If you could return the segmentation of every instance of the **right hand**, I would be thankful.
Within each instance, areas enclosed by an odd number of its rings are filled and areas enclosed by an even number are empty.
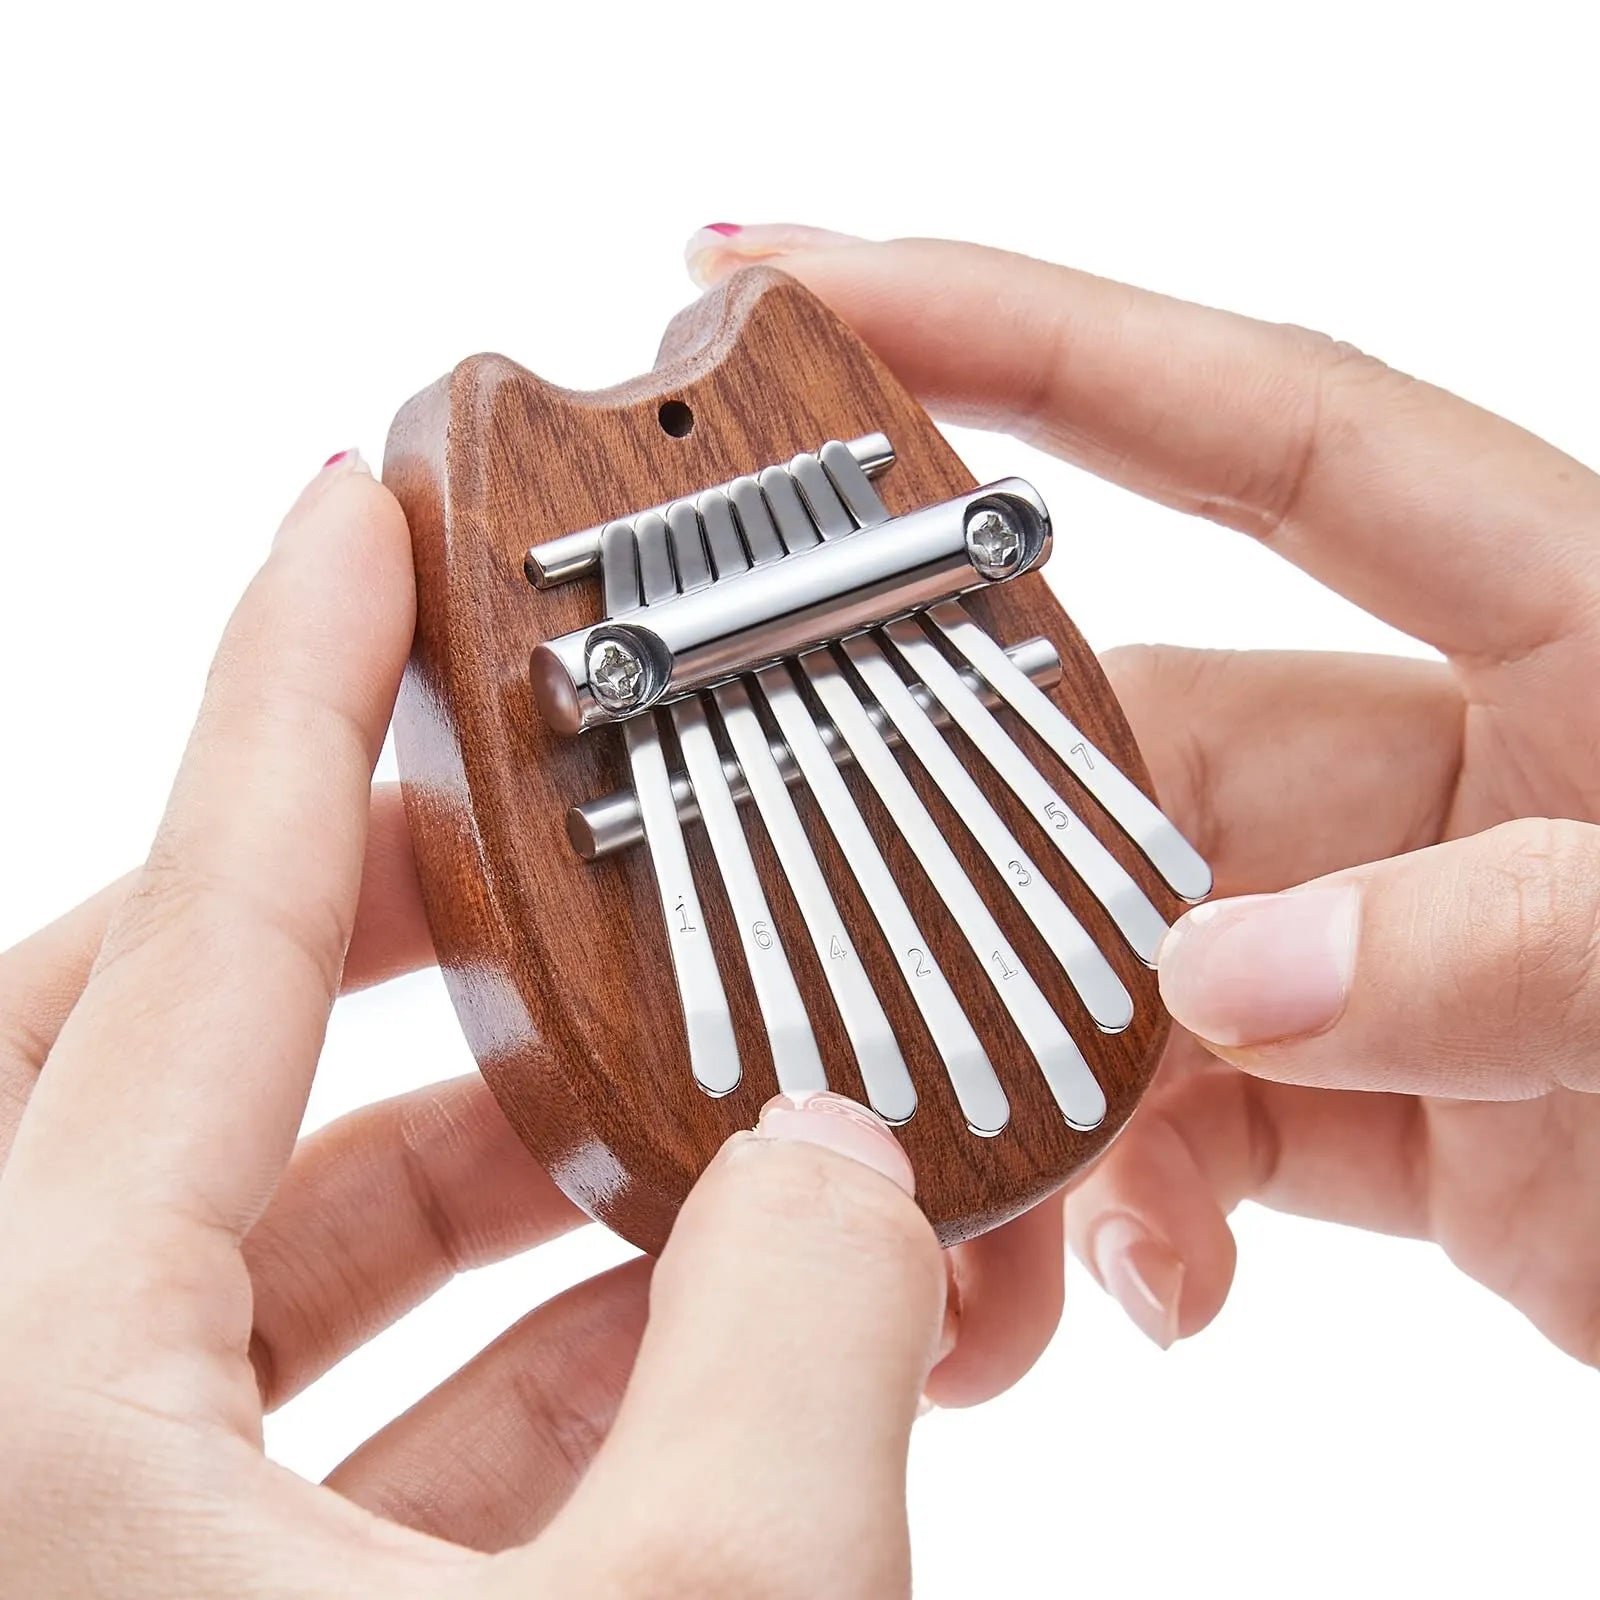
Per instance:
[[[929,240],[874,244],[798,227],[718,228],[691,240],[690,269],[705,284],[751,261],[771,260],[829,302],[940,417],[1011,432],[1154,499],[1246,532],[1388,622],[1438,648],[1445,662],[1319,653],[1121,649],[1105,661],[1168,808],[1214,866],[1223,899],[1187,916],[1161,951],[1162,994],[1182,1025],[1153,1093],[1067,1208],[1073,1244],[1145,1331],[1164,1344],[1205,1326],[1224,1302],[1235,1261],[1225,1213],[1246,1196],[1292,1211],[1436,1240],[1463,1269],[1517,1305],[1561,1348],[1600,1363],[1600,772],[1600,477],[1516,426],[1320,335],[1209,310],[999,251]]]

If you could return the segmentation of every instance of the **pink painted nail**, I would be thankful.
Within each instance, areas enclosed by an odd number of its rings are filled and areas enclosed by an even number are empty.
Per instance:
[[[914,1193],[914,1176],[910,1161],[887,1125],[867,1108],[847,1098],[827,1092],[802,1092],[777,1095],[763,1107],[754,1133],[760,1138],[813,1144],[863,1164],[891,1180],[908,1195]]]
[[[1360,920],[1360,890],[1354,883],[1216,901],[1190,911],[1170,930],[1159,952],[1160,989],[1173,1018],[1202,1039],[1228,1048],[1258,1045],[1318,1034],[1332,1025],[1344,1011],[1353,979]]]
[[[1116,1299],[1135,1326],[1163,1350],[1171,1347],[1178,1337],[1181,1293],[1185,1270],[1183,1262],[1132,1216],[1113,1214],[1100,1222],[1091,1239],[1090,1261],[1104,1288]]]
[[[801,251],[826,249],[863,243],[859,237],[804,225],[776,223],[746,225],[715,223],[703,226],[692,235],[685,246],[685,260],[691,278],[702,288],[715,284],[742,266],[781,258]]]
[[[329,457],[319,470],[319,475],[333,473],[356,472],[371,473],[358,449],[348,448],[337,452]]]

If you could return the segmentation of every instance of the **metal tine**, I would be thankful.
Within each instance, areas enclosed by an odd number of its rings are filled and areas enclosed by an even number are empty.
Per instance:
[[[824,1089],[826,1078],[810,1020],[766,900],[723,768],[721,755],[703,702],[698,697],[676,702],[670,709],[684,763],[738,929],[758,1005],[768,1036],[779,1086],[787,1092]],[[669,520],[651,512],[634,519],[646,607],[676,593],[684,582],[698,588],[712,581],[695,509],[680,505],[670,508]]]
[[[1013,669],[1001,649],[973,619],[961,601],[949,601],[928,612],[931,622],[951,645],[1027,723],[1140,850],[1176,894],[1192,903],[1204,899],[1212,890],[1210,867],[1166,815],[1093,744],[1042,690]],[[855,521],[864,528],[886,520],[888,514],[875,487],[845,445],[833,440],[818,453],[828,477]]]
[[[747,476],[733,481],[727,494],[736,513],[751,565],[783,556],[784,548],[757,479]]]
[[[1001,1132],[1011,1117],[1009,1103],[976,1031],[927,944],[807,706],[785,666],[762,669],[755,678],[790,751],[903,972],[909,991],[924,1019],[969,1128],[987,1137]]]
[[[1166,815],[1091,742],[1045,693],[1013,669],[1004,652],[957,601],[935,606],[927,615],[931,624],[1029,726],[1123,830],[1177,895],[1190,902],[1202,901],[1212,890],[1210,867]]]
[[[741,1073],[737,1042],[726,997],[694,883],[655,715],[633,718],[624,725],[624,743],[659,898],[682,1009],[693,1077],[709,1094],[722,1095],[737,1087]],[[632,524],[623,520],[608,525],[600,540],[607,616],[638,604],[640,584],[636,543]]]
[[[1098,1028],[1117,1033],[1131,1022],[1134,1008],[1131,995],[1098,946],[1024,850],[924,710],[917,703],[876,640],[863,635],[844,641],[843,650],[868,690],[899,729],[906,744],[930,776],[1059,961]]]
[[[809,516],[794,479],[784,467],[770,467],[760,472],[759,482],[787,552],[791,554],[813,547],[821,541],[821,535]]]
[[[1065,1120],[1080,1131],[1096,1127],[1105,1116],[1106,1100],[1082,1052],[1007,939],[882,736],[874,726],[856,690],[826,649],[801,655],[798,666],[922,866],[1034,1056]],[[913,962],[913,977],[921,977],[918,963]],[[913,946],[907,954],[913,958],[920,952]]]
[[[772,753],[765,731],[744,683],[729,683],[712,692],[726,732],[793,893],[853,1049],[870,1104],[888,1121],[905,1122],[915,1112],[917,1097],[903,1055],[875,987],[844,924]]]
[[[789,470],[801,491],[811,515],[825,540],[840,537],[855,531],[856,524],[830,479],[821,459],[815,454],[801,453],[792,460]]]
[[[780,666],[757,675],[794,760],[801,770],[901,965],[913,997],[927,1020],[969,1127],[987,1136],[999,1132],[1009,1119],[1010,1106],[982,1044],[931,953],[832,760],[808,709],[788,674]],[[817,456],[802,452],[789,463],[788,475],[801,494],[806,512],[823,541],[848,536],[856,526]]]
[[[778,856],[852,1046],[870,1104],[890,1122],[905,1122],[915,1112],[916,1094],[904,1059],[883,1005],[842,920],[746,687],[732,682],[712,690],[728,740]],[[732,548],[722,539],[730,561]]]
[[[986,708],[917,623],[905,618],[879,630],[913,674],[928,690],[1021,802],[1055,847],[1108,912],[1119,931],[1138,958],[1152,968],[1168,924],[1137,883],[1059,795],[990,710]]]

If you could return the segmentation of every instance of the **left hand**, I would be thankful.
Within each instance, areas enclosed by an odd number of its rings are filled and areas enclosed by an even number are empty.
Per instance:
[[[683,1207],[659,1263],[631,1262],[539,1308],[315,1487],[272,1465],[261,1452],[263,1413],[456,1268],[569,1227],[577,1216],[515,1143],[476,1082],[370,1109],[291,1154],[335,990],[423,955],[422,941],[396,942],[374,864],[361,884],[370,777],[411,633],[410,545],[396,504],[363,469],[333,462],[302,495],[228,627],[150,859],[130,883],[0,962],[11,1091],[23,1107],[0,1181],[0,1588],[28,1597],[270,1595],[498,1600],[534,1594],[689,1600],[715,1594],[875,1596],[910,1592],[904,1478],[908,1438],[930,1367],[948,1341],[945,1268],[932,1231],[913,1203],[911,1166],[886,1124],[838,1096],[780,1097],[713,1159]],[[49,1053],[32,1089],[17,1064]],[[362,895],[369,926],[352,939]]]
[[[0,1332],[47,1350],[95,1346],[102,1379],[162,1412],[205,1402],[242,1438],[258,1437],[261,1418],[458,1273],[529,1248],[585,1221],[520,1145],[477,1074],[367,1107],[295,1144],[332,994],[379,982],[433,959],[398,789],[368,784],[410,643],[414,605],[409,537],[395,502],[352,456],[333,460],[302,494],[230,624],[158,840],[146,865],[0,957]],[[611,1428],[645,1323],[650,1264],[640,1261],[581,1285],[525,1318],[445,1386],[362,1448],[331,1480],[346,1497],[395,1521],[475,1548],[499,1548],[535,1534],[575,1486]],[[952,1404],[984,1398],[1015,1380],[1050,1336],[1061,1304],[1061,1217],[1050,1208],[947,1256],[951,1353],[927,1382],[930,1398]],[[218,1340],[215,1363],[185,1372],[101,1334],[124,1331],[141,1301],[158,1338]],[[43,1275],[32,1303],[7,1300],[25,1271]],[[162,1370],[154,1390],[131,1368],[153,1359]],[[49,1285],[73,1276],[68,1303]]]

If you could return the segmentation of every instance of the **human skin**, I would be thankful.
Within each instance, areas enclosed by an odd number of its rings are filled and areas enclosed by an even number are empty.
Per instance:
[[[316,1486],[269,1462],[262,1452],[262,1415],[459,1268],[566,1230],[579,1218],[512,1137],[476,1079],[368,1108],[296,1148],[296,1136],[335,992],[410,963],[418,928],[390,797],[368,792],[413,627],[410,542],[397,505],[351,453],[340,453],[301,495],[228,626],[153,850],[137,874],[0,959],[0,1417],[0,1588],[30,1598],[241,1596],[876,1596],[910,1591],[904,1477],[908,1438],[931,1367],[948,1346],[945,1261],[913,1198],[910,1162],[878,1118],[838,1096],[780,1097],[721,1150],[690,1196],[660,1262],[623,1265],[538,1308]]]
[[[1236,1256],[1226,1214],[1246,1196],[1288,1211],[1436,1241],[1458,1266],[1520,1308],[1549,1339],[1585,1363],[1600,1362],[1600,764],[1593,708],[1600,667],[1600,477],[1517,426],[1322,335],[1195,306],[1012,254],[938,240],[871,243],[800,227],[717,224],[690,239],[690,272],[704,285],[751,261],[772,261],[814,289],[942,419],[1009,432],[1146,496],[1243,532],[1443,655],[1443,662],[1320,653],[1122,649],[1104,661],[1167,807],[1214,866],[1220,899],[1180,920],[1159,955],[1162,993],[1182,1030],[1132,1125],[1066,1205],[1071,1242],[1147,1333],[1163,1345],[1206,1326],[1226,1299]]]

